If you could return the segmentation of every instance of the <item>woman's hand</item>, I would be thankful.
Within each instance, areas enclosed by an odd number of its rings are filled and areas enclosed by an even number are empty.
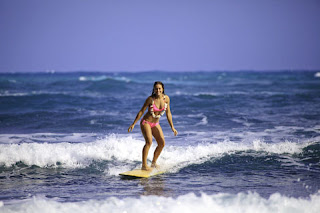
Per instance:
[[[133,124],[128,128],[128,132],[131,132],[134,128],[135,125]]]
[[[173,133],[174,131],[174,135],[175,137],[178,133],[178,131],[174,128],[172,128]]]

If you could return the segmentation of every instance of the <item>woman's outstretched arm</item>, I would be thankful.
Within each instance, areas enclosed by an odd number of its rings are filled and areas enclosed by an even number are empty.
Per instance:
[[[147,108],[150,103],[151,97],[148,97],[145,102],[141,109],[138,113],[134,121],[130,127],[128,128],[128,132],[131,132],[133,129],[136,123],[141,117]]]
[[[170,108],[170,99],[168,95],[167,98],[168,101],[167,104],[168,105],[167,107],[166,116],[169,124],[171,128],[174,133],[175,137],[178,133],[176,129],[175,129],[173,124],[171,111]]]

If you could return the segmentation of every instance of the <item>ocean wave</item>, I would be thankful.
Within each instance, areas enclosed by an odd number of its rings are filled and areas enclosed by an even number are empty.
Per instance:
[[[124,82],[128,83],[132,80],[127,77],[122,76],[118,77],[114,77],[103,75],[100,76],[81,76],[79,77],[79,81],[99,81],[112,80]]]
[[[223,95],[222,93],[212,92],[198,92],[194,93],[182,92],[180,90],[176,90],[178,91],[173,92],[173,96],[188,96],[203,97],[215,97]]]
[[[93,98],[108,97],[108,95],[98,91],[76,91],[78,92],[72,91],[49,91],[41,90],[37,91],[21,92],[16,92],[5,90],[7,91],[4,91],[0,92],[0,97],[31,97],[29,98],[34,97],[49,98],[53,96],[68,97],[86,97]]]
[[[110,160],[113,158],[120,160],[130,160],[132,161],[140,159],[131,154],[142,148],[136,140],[130,137],[126,137],[120,138],[112,135],[104,139],[93,141],[95,142],[81,143],[71,143],[67,142],[57,143],[47,143],[45,137],[42,143],[32,143],[10,144],[0,144],[0,164],[4,165],[8,167],[17,163],[22,162],[27,165],[35,165],[41,167],[56,167],[60,165],[66,168],[82,168],[90,165],[93,160]],[[128,146],[132,148],[132,150],[125,147]]]
[[[7,91],[7,90],[0,93],[0,97],[4,97],[17,96],[29,96],[46,95],[70,95],[70,93],[69,92],[59,91],[41,91],[43,90],[38,91],[22,92],[17,92]]]
[[[249,127],[255,124],[253,123],[247,122],[249,121],[245,118],[235,118],[231,119],[231,120],[237,123],[239,123],[247,127]]]
[[[103,138],[97,139],[91,138],[91,143],[89,135],[86,139],[82,139],[80,135],[74,137],[79,137],[79,141],[87,141],[85,142],[61,142],[53,141],[54,136],[47,139],[43,137],[38,138],[36,142],[22,143],[18,143],[19,138],[13,138],[15,143],[0,144],[0,166],[10,167],[20,163],[30,166],[34,165],[42,167],[84,168],[90,166],[93,162],[106,161],[114,161],[118,162],[107,167],[105,173],[109,175],[118,175],[118,171],[123,171],[141,166],[141,151],[144,145],[144,141],[130,136],[125,136],[112,134]],[[290,155],[302,153],[304,148],[309,146],[309,143],[300,143],[286,142],[270,144],[255,139],[252,143],[236,143],[228,141],[216,143],[202,143],[195,145],[183,146],[171,145],[167,145],[158,161],[159,165],[163,165],[163,169],[167,170],[171,172],[176,172],[187,166],[195,164],[200,164],[214,158],[220,158],[227,154],[233,154],[237,152],[243,152],[252,155],[252,150],[254,155],[281,154],[288,154]],[[148,160],[151,161],[153,152],[157,146],[154,142],[149,152]],[[68,139],[59,136],[57,140],[65,141]],[[10,136],[4,136],[10,140]]]
[[[92,77],[86,76],[81,76],[79,77],[79,81],[102,81],[108,79],[108,77],[104,75],[102,76],[90,76]]]
[[[212,97],[221,96],[221,94],[220,93],[212,92],[201,92],[197,93],[192,94],[195,96],[204,97],[209,96],[207,97]]]
[[[280,212],[296,212],[317,213],[320,208],[320,197],[319,193],[314,194],[307,198],[296,198],[284,196],[279,193],[274,193],[268,198],[264,198],[257,193],[250,192],[234,194],[221,193],[209,195],[202,193],[199,197],[192,193],[180,196],[176,198],[169,197],[149,196],[144,196],[137,198],[120,198],[112,197],[102,200],[91,200],[79,202],[60,202],[54,199],[49,199],[42,197],[35,197],[20,201],[16,201],[12,203],[4,203],[0,201],[0,212],[42,212],[57,212],[61,213],[68,212],[117,212],[164,212],[168,213],[173,212],[182,212],[186,213],[201,212],[239,212],[248,213],[255,212]]]
[[[225,96],[237,96],[241,95],[246,96],[251,96],[251,95],[256,93],[260,94],[260,92],[252,92],[234,91],[214,92],[209,91],[201,92],[182,92],[179,90],[172,92],[172,96],[192,96],[202,98],[211,98]]]
[[[30,93],[22,92],[12,92],[5,90],[7,91],[0,92],[0,97],[4,97],[17,96],[26,96],[31,95]]]
[[[207,125],[208,124],[208,120],[207,116],[206,116],[202,113],[198,113],[200,114],[193,114],[187,115],[187,117],[194,118],[201,118],[201,121],[195,124],[195,126],[203,125]]]
[[[94,133],[34,133],[32,134],[0,134],[0,145],[3,144],[12,144],[33,143],[40,143],[40,144],[45,142],[48,143],[60,143],[64,142],[73,143],[82,143],[91,142],[95,138],[99,137],[99,135]]]

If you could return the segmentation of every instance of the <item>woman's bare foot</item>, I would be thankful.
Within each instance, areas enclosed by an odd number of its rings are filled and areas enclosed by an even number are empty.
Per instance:
[[[150,171],[154,169],[148,166],[142,166],[141,169],[142,170]]]
[[[158,164],[154,163],[152,163],[151,166],[153,168],[160,169],[160,166]]]

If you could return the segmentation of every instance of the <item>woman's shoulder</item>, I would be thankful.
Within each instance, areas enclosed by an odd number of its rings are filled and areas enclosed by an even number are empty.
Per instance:
[[[152,96],[148,96],[145,101],[144,106],[147,106],[152,104]]]
[[[170,99],[168,95],[164,95],[164,99],[168,102],[170,101]]]
[[[152,102],[153,98],[152,96],[148,96],[146,100],[146,102]]]

